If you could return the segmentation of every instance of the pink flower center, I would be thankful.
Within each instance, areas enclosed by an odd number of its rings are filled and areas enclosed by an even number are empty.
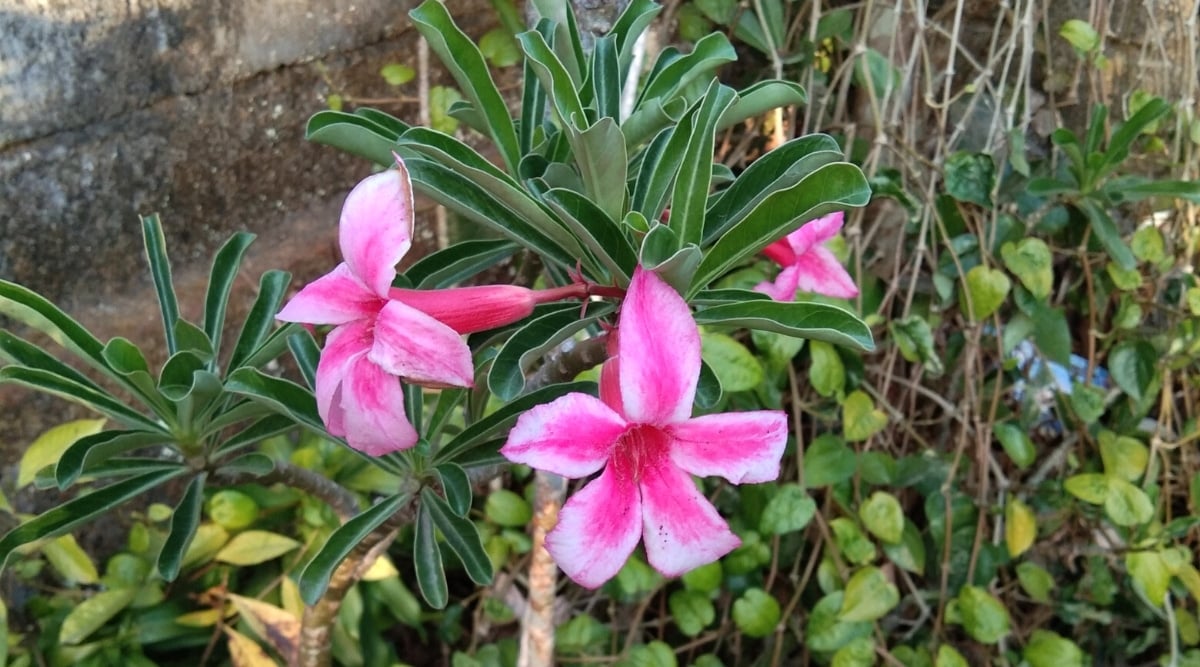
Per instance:
[[[618,479],[631,481],[636,484],[640,482],[644,471],[662,465],[668,455],[669,439],[659,427],[646,424],[633,424],[618,438],[611,456],[611,461]]]

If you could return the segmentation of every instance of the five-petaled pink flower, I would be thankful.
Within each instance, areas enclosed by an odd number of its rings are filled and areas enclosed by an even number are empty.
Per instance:
[[[319,412],[330,434],[346,437],[347,444],[372,456],[412,447],[419,436],[405,415],[403,391],[397,377],[422,385],[470,387],[475,374],[469,349],[457,330],[398,298],[389,298],[397,263],[410,248],[413,228],[413,203],[410,179],[403,163],[397,161],[397,168],[370,176],[358,184],[346,199],[340,219],[339,241],[344,259],[334,270],[303,288],[276,317],[284,321],[336,326],[328,336],[317,369],[315,390]]]
[[[829,249],[822,245],[837,234],[843,226],[843,212],[836,212],[804,224],[799,229],[776,241],[763,250],[764,254],[781,265],[783,269],[773,282],[762,282],[754,290],[767,294],[774,300],[790,302],[795,299],[796,293],[800,290],[841,298],[852,298],[858,295],[858,289],[849,274]]]
[[[546,536],[546,548],[565,573],[577,583],[594,589],[615,575],[642,539],[649,563],[665,575],[674,576],[719,559],[741,543],[694,483],[691,475],[718,475],[734,483],[756,483],[776,479],[787,436],[786,417],[780,411],[757,411],[690,417],[701,365],[699,332],[684,300],[657,275],[638,266],[622,306],[617,331],[617,355],[603,365],[599,398],[575,392],[526,411],[518,420],[501,452],[510,460],[570,478],[583,478],[603,469],[602,473],[563,505],[557,526]]]

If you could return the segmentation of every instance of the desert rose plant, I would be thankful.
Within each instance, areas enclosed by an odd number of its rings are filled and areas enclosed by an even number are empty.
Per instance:
[[[297,582],[307,608],[296,664],[329,664],[328,632],[342,594],[403,523],[413,525],[413,561],[420,593],[435,608],[449,601],[442,551],[450,550],[476,584],[490,583],[493,568],[469,515],[474,484],[504,471],[508,460],[586,483],[566,503],[546,546],[568,577],[591,588],[612,577],[641,542],[652,566],[671,577],[722,557],[739,539],[695,485],[692,475],[752,484],[775,479],[788,438],[787,420],[780,410],[712,413],[722,397],[718,377],[701,359],[699,329],[753,329],[869,350],[872,332],[850,309],[823,300],[794,300],[797,290],[850,299],[855,283],[823,244],[842,226],[841,211],[868,203],[868,183],[831,136],[809,135],[779,145],[738,175],[713,160],[716,133],[772,108],[804,103],[804,91],[790,82],[766,81],[739,91],[717,82],[713,72],[736,56],[720,32],[700,40],[690,54],[666,48],[641,79],[632,71],[634,42],[661,7],[648,0],[635,0],[586,54],[565,2],[517,38],[525,56],[522,99],[515,118],[498,91],[478,47],[457,28],[441,2],[427,1],[409,15],[456,81],[465,98],[450,113],[494,144],[497,164],[454,137],[369,109],[320,112],[309,121],[309,138],[373,160],[381,169],[349,193],[339,225],[343,262],[284,302],[287,274],[270,271],[232,349],[220,348],[228,289],[250,237],[238,234],[215,258],[203,322],[179,318],[161,231],[153,217],[143,225],[171,357],[156,373],[129,340],[99,341],[55,306],[19,285],[0,281],[0,312],[44,331],[119,389],[114,394],[42,349],[5,331],[0,339],[0,381],[22,384],[87,405],[119,425],[70,445],[42,477],[62,489],[88,479],[78,497],[30,520],[0,539],[0,560],[31,542],[65,531],[171,480],[186,480],[157,569],[165,580],[176,577],[198,521],[204,489],[231,479],[287,483],[313,493],[337,494],[323,481],[253,451],[262,439],[300,425],[346,445],[398,480],[398,490],[363,509],[309,555]],[[414,190],[501,237],[462,241],[421,258],[402,274],[395,266],[412,248]],[[461,285],[519,253],[537,279],[524,285]],[[762,253],[782,264],[780,278],[751,290],[722,281]],[[299,382],[266,371],[267,363],[290,351],[300,371]],[[155,459],[127,455],[150,444],[167,453]],[[599,384],[575,377],[602,362]]]

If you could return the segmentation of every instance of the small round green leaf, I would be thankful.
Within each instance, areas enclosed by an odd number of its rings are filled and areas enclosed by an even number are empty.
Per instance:
[[[869,395],[858,389],[847,396],[842,405],[844,437],[850,442],[866,440],[880,431],[887,425],[888,419],[884,412],[876,408],[874,402]]]
[[[1116,525],[1127,526],[1135,526],[1147,523],[1154,517],[1154,507],[1150,499],[1144,491],[1125,480],[1115,477],[1109,477],[1109,491],[1104,500],[1104,506],[1106,514]]]
[[[1136,401],[1141,401],[1154,382],[1157,373],[1156,368],[1159,356],[1153,345],[1144,341],[1122,342],[1115,346],[1109,355],[1108,366],[1113,379],[1120,388]]]
[[[834,533],[836,545],[846,559],[855,564],[864,564],[872,561],[876,556],[876,549],[874,543],[865,536],[854,521],[845,517],[840,517],[830,522],[830,527]]]
[[[710,594],[716,591],[720,588],[723,578],[722,566],[720,560],[701,566],[681,575],[681,581],[687,590]]]
[[[897,498],[891,494],[883,491],[876,491],[860,506],[859,516],[868,531],[883,542],[891,544],[900,543],[905,525],[904,512]]]
[[[831,667],[874,667],[876,663],[875,643],[870,637],[860,637],[852,640],[835,653],[831,662]]]
[[[707,332],[702,335],[702,357],[719,379],[722,389],[727,392],[747,391],[756,388],[762,383],[764,375],[761,363],[746,347],[728,335]]]
[[[960,310],[973,321],[980,322],[991,316],[1003,304],[1011,289],[1011,281],[1001,270],[979,265],[969,270],[966,275],[966,289],[959,292]]]
[[[995,644],[1010,632],[1010,621],[1008,611],[1000,601],[984,589],[968,585],[961,589],[957,599],[959,612],[964,629],[977,641],[987,644]]]
[[[806,527],[816,512],[816,503],[799,484],[785,484],[780,486],[775,494],[768,502],[762,513],[760,524],[761,532],[770,535],[777,535],[800,530]]]
[[[1006,267],[1036,299],[1043,300],[1049,296],[1053,283],[1052,255],[1048,245],[1039,238],[1026,238],[1017,243],[1008,242],[1001,247],[1001,255]]]
[[[809,649],[816,652],[834,652],[858,638],[871,636],[873,624],[868,622],[847,622],[839,619],[839,613],[843,605],[844,595],[840,590],[825,595],[812,609],[805,630],[805,641]]]
[[[844,390],[846,374],[844,364],[833,345],[823,341],[812,340],[809,346],[811,362],[809,372],[810,381],[814,389],[821,395],[827,397],[835,396]]]
[[[415,76],[415,70],[410,66],[399,63],[390,63],[383,66],[380,70],[380,74],[390,86],[400,86],[412,80]]]
[[[674,621],[684,635],[691,637],[696,636],[715,620],[715,608],[708,594],[692,590],[678,590],[671,593],[668,600],[668,604]]]
[[[1068,19],[1061,27],[1059,31],[1060,36],[1067,40],[1078,53],[1083,54],[1090,53],[1099,47],[1099,35],[1095,28],[1085,21],[1080,19]]]
[[[488,521],[504,527],[521,527],[527,525],[532,517],[532,509],[527,501],[519,495],[507,489],[499,489],[489,493],[484,509],[485,516]]]
[[[1032,634],[1023,652],[1023,657],[1030,667],[1084,667],[1084,654],[1075,643],[1051,631],[1036,629]]]
[[[853,475],[856,467],[854,451],[835,435],[825,434],[817,438],[806,448],[804,456],[804,481],[809,488],[819,487],[838,484],[847,480]]]
[[[1127,436],[1120,436],[1108,430],[1102,430],[1098,436],[1101,456],[1106,473],[1116,476],[1131,482],[1137,480],[1145,472],[1149,459],[1149,451],[1145,444],[1138,440]]]
[[[1021,562],[1016,569],[1019,583],[1025,592],[1036,601],[1043,603],[1050,603],[1050,592],[1055,588],[1055,583],[1051,574],[1040,566],[1030,562]]]
[[[781,611],[779,603],[770,595],[761,589],[751,587],[734,603],[732,615],[739,630],[748,636],[759,638],[773,633],[780,619]]]
[[[899,593],[897,588],[878,567],[867,566],[854,573],[846,584],[842,608],[838,619],[845,622],[868,622],[877,620],[893,609],[899,602]]]

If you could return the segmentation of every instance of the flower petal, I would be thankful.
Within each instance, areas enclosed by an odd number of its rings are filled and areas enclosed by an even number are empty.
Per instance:
[[[773,300],[783,302],[791,302],[795,300],[798,284],[798,269],[794,265],[786,267],[781,271],[773,282],[769,281],[762,282],[755,287],[754,291],[766,294]]]
[[[317,366],[315,381],[315,389],[318,411],[329,433],[338,436],[345,436],[345,431],[341,399],[341,388],[348,367],[359,358],[367,354],[371,346],[371,336],[367,321],[349,323],[336,328],[328,335]]]
[[[343,262],[332,271],[307,285],[289,301],[275,317],[281,321],[314,324],[327,324],[338,325],[357,320],[373,317],[384,301],[367,289],[353,274],[347,264]]]
[[[396,275],[395,266],[410,248],[413,225],[413,202],[411,185],[408,174],[402,163],[398,161],[398,168],[372,175],[360,182],[349,194],[342,209],[339,232],[339,241],[342,253],[352,272],[376,295],[386,297],[387,291]]]
[[[620,385],[625,417],[632,422],[662,424],[683,420],[690,416],[701,364],[699,332],[687,304],[672,287],[655,274],[639,267],[635,271],[620,313],[618,344],[620,363]]]
[[[849,274],[829,249],[822,246],[814,246],[798,259],[795,265],[798,289],[838,298],[853,298],[860,292]]]
[[[795,258],[795,254],[787,237],[784,237],[773,242],[765,248],[762,252],[765,256],[782,266],[787,266],[794,262]]]
[[[510,460],[569,478],[580,478],[593,474],[604,466],[615,443],[627,427],[625,421],[615,412],[595,397],[580,393],[570,393],[551,402],[534,407],[522,414],[510,432],[506,443],[499,452]]]
[[[808,222],[790,234],[786,238],[796,258],[801,257],[813,247],[821,244],[837,235],[844,223],[844,212],[838,211]]]
[[[780,461],[786,446],[788,427],[786,415],[780,411],[751,411],[700,416],[664,428],[674,441],[670,449],[670,458],[682,470],[697,476],[720,476],[734,483],[758,483],[776,479],[779,473]]]
[[[641,483],[644,522],[643,534],[648,562],[657,570],[667,576],[677,576],[695,568],[715,561],[740,545],[740,541],[710,503],[699,491],[689,475],[664,458],[656,465],[643,468]]]
[[[375,324],[373,345],[369,358],[388,372],[414,383],[423,385],[469,387],[473,386],[474,372],[470,350],[457,332],[426,314],[399,301],[389,301],[381,310]]]
[[[597,588],[617,574],[635,548],[642,532],[642,515],[638,487],[631,477],[616,474],[613,466],[607,466],[602,474],[569,499],[560,511],[557,526],[546,535],[545,547],[565,574],[579,584],[588,588]]]
[[[348,366],[341,387],[341,398],[346,441],[352,447],[372,456],[378,456],[412,447],[418,440],[418,434],[406,417],[403,391],[398,378],[388,373],[370,360],[366,354],[355,358]]]

